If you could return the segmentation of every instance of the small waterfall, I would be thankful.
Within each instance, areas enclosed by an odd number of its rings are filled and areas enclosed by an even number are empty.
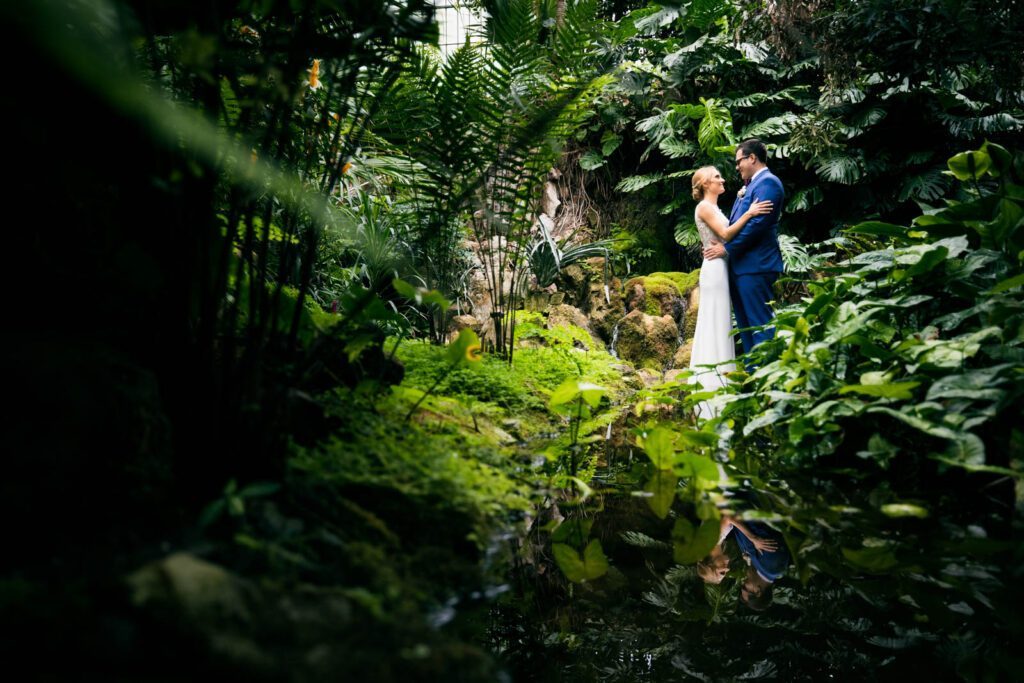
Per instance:
[[[610,355],[614,358],[618,359],[619,357],[616,349],[616,345],[618,341],[621,322],[620,320],[613,329],[612,339],[610,344],[609,351]]]

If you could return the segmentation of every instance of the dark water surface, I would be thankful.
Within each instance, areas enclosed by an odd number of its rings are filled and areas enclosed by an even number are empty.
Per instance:
[[[986,503],[969,507],[950,499],[942,516],[915,504],[878,504],[885,491],[863,486],[841,496],[833,490],[840,471],[783,480],[735,476],[743,463],[727,462],[728,477],[707,491],[697,491],[686,477],[675,478],[666,510],[665,485],[641,449],[625,445],[615,448],[599,444],[590,497],[550,502],[516,546],[507,588],[492,604],[487,643],[501,658],[511,679],[519,681],[946,680],[1013,680],[1022,662],[1015,638],[1021,633],[1021,544],[1009,526],[1015,501],[1013,482],[993,480]],[[723,545],[730,571],[719,585],[702,581],[693,562],[680,562],[680,527],[695,528],[724,511],[768,524],[792,558],[763,609],[754,609],[740,594],[750,570],[732,534]],[[567,541],[581,549],[597,538],[610,567],[599,578],[570,583],[553,556],[555,529],[567,525],[574,530]]]

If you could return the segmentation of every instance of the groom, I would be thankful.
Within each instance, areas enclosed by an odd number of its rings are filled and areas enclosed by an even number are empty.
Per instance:
[[[774,203],[772,213],[752,217],[735,237],[724,245],[715,242],[703,251],[706,259],[720,258],[728,254],[729,258],[728,269],[732,302],[744,352],[749,352],[759,343],[774,336],[774,328],[754,332],[743,328],[763,326],[774,317],[768,302],[774,298],[772,285],[784,269],[778,242],[778,224],[784,201],[784,191],[781,181],[766,167],[767,153],[765,145],[758,139],[749,139],[738,145],[735,155],[735,165],[746,186],[738,195],[730,213],[730,224],[734,223],[754,201],[770,200]]]

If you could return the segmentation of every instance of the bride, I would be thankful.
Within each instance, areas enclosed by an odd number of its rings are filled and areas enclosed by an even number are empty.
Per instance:
[[[695,372],[689,382],[699,382],[706,391],[725,385],[724,375],[735,370],[735,349],[732,334],[732,315],[727,262],[724,258],[703,261],[699,278],[699,308],[689,368]],[[692,177],[692,195],[698,202],[695,212],[695,221],[704,249],[712,242],[724,243],[731,240],[753,216],[770,213],[772,209],[772,201],[755,202],[731,226],[718,204],[718,199],[725,190],[725,181],[715,166],[706,166],[697,170]],[[707,419],[715,416],[716,412],[706,401],[697,405],[698,418]]]

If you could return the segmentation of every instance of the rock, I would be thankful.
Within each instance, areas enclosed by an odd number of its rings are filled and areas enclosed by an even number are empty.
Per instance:
[[[640,309],[651,315],[672,315],[677,321],[682,319],[681,313],[686,311],[687,294],[697,285],[699,270],[692,273],[655,273],[630,279],[625,286],[626,311]]]
[[[678,328],[671,316],[651,316],[640,310],[632,310],[619,324],[619,334],[616,346],[616,350],[620,357],[639,367],[655,368],[660,370],[670,364],[678,343]]]
[[[672,366],[676,369],[688,369],[692,355],[693,341],[692,337],[678,348],[674,354]]]
[[[666,382],[670,382],[675,381],[679,379],[680,375],[684,374],[688,370],[684,369],[671,369],[667,371],[666,370],[663,381]]]
[[[579,290],[584,288],[589,279],[587,274],[581,266],[577,264],[571,264],[562,270],[561,276],[563,279],[567,289],[571,291]]]
[[[547,310],[547,328],[575,326],[583,329],[590,335],[594,349],[603,347],[603,341],[591,327],[590,322],[586,315],[580,309],[564,304],[550,306]]]
[[[687,302],[683,327],[682,336],[684,340],[690,341],[694,338],[699,308],[700,296],[700,290],[699,286],[695,286],[686,297]]]
[[[471,329],[479,335],[483,327],[483,322],[472,315],[466,314],[454,316],[449,322],[448,326],[447,337],[449,342],[458,337],[459,333],[464,329]]]
[[[528,292],[524,301],[524,307],[527,311],[538,312],[544,311],[551,304],[551,293],[543,290],[534,290]]]
[[[173,601],[184,617],[197,620],[238,619],[244,620],[250,617],[245,595],[246,591],[226,569],[183,552],[173,554],[161,561],[142,568],[128,578],[134,603],[138,605],[156,601]]]
[[[621,292],[621,281],[617,278],[610,278],[609,285],[607,290],[608,298],[606,298],[606,290],[603,282],[591,282],[588,286],[585,310],[589,316],[591,327],[601,338],[606,344],[610,344],[613,336],[613,331],[615,327],[623,317],[623,300]]]
[[[643,382],[644,387],[651,387],[662,382],[662,374],[660,371],[642,366],[637,372],[637,374]]]
[[[545,186],[541,201],[540,209],[542,213],[552,218],[556,216],[558,208],[561,204],[557,184],[550,180],[545,183]]]

